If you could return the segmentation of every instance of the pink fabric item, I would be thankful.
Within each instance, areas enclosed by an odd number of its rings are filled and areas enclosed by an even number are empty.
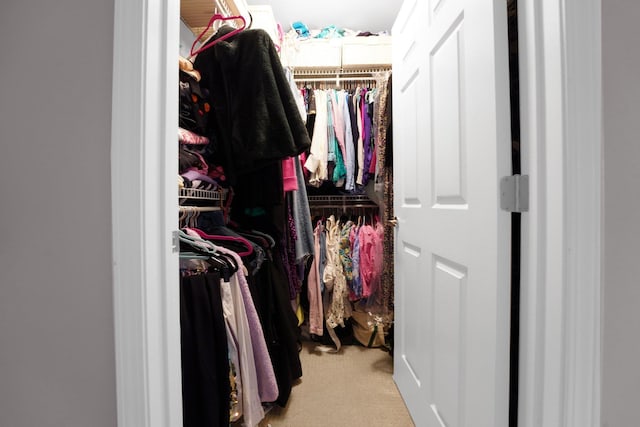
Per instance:
[[[296,191],[298,190],[298,186],[297,181],[295,170],[295,164],[296,158],[290,157],[282,160],[282,167],[284,190],[285,192]]]
[[[357,122],[357,126],[359,134],[356,153],[358,168],[356,175],[356,182],[359,186],[363,184],[364,168],[364,124],[362,114],[362,109],[360,104],[355,102],[361,95],[363,89],[359,88],[356,91],[357,96],[354,99],[354,107],[356,111]]]
[[[178,138],[179,142],[183,144],[194,145],[206,145],[210,142],[208,138],[197,134],[188,130],[178,127]]]
[[[374,148],[372,151],[372,158],[369,170],[370,175],[371,174],[375,174],[376,170],[377,160],[377,148]]]
[[[310,174],[309,170],[304,167],[305,163],[306,163],[307,157],[306,152],[303,152],[298,156],[300,163],[302,167],[303,174],[306,180],[307,179],[308,179]]]
[[[337,96],[339,92],[332,90],[330,97],[331,97],[332,109],[333,123],[335,134],[339,144],[343,159],[347,158],[345,143],[345,129],[344,114],[343,112]]]
[[[360,249],[360,262],[359,266],[363,292],[363,297],[369,297],[376,289],[380,278],[382,262],[382,240],[380,235],[372,225],[363,225],[360,229],[359,233]]]

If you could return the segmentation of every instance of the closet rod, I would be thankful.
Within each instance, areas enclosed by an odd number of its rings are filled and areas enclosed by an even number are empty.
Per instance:
[[[295,81],[300,83],[309,82],[324,82],[347,81],[375,81],[379,79],[375,77],[335,77],[331,78],[327,77],[299,77],[294,79]]]
[[[222,207],[212,206],[205,207],[203,206],[180,206],[179,209],[180,212],[205,212],[220,211]]]
[[[312,195],[308,196],[308,200],[310,204],[318,203],[331,204],[341,204],[345,202],[349,202],[354,203],[358,202],[366,204],[373,203],[373,201],[366,195],[357,194],[357,195],[346,194],[344,195]]]
[[[334,209],[355,208],[379,208],[379,206],[374,203],[369,204],[338,204],[316,205],[310,205],[309,208],[310,210],[321,209]]]
[[[390,66],[379,66],[365,67],[367,66],[352,68],[306,68],[300,67],[292,69],[294,76],[315,75],[335,75],[337,74],[345,76],[362,75],[390,72],[392,67]]]

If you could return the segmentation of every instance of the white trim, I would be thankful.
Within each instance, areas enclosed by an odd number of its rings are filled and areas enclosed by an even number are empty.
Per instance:
[[[139,1],[115,0],[111,162],[112,183],[113,271],[118,427],[165,427],[182,425],[180,361],[179,298],[177,283],[177,255],[171,252],[171,231],[177,220],[176,176],[167,172],[177,169],[176,143],[177,109],[177,65],[179,18],[179,0],[156,1],[146,0]]]
[[[600,400],[601,176],[601,87],[600,0],[544,0],[540,2],[520,2],[521,101],[523,172],[530,175],[531,212],[523,216],[523,245],[520,398],[519,425],[525,427],[596,427],[600,425]]]
[[[564,54],[566,71],[564,75],[566,110],[565,178],[567,182],[565,228],[567,242],[566,253],[566,272],[567,300],[565,320],[567,324],[565,370],[567,374],[565,425],[571,427],[585,426],[600,427],[601,328],[601,280],[602,186],[602,142],[603,138],[602,113],[601,0],[565,0],[565,49]]]
[[[544,206],[544,176],[542,169],[544,153],[539,142],[544,132],[543,111],[543,94],[541,89],[544,63],[541,42],[542,28],[539,9],[534,2],[518,2],[519,35],[519,58],[522,174],[529,174],[529,212],[522,215],[521,272],[520,348],[519,427],[536,427],[542,425],[540,418],[542,405],[541,380],[536,374],[542,370],[541,356],[542,352],[536,345],[542,341],[538,329],[545,325],[537,321],[540,315],[543,283],[545,233],[544,224],[540,219]]]

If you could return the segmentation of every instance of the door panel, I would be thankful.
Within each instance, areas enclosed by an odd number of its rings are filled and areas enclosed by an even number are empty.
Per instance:
[[[431,165],[434,197],[433,204],[440,207],[463,207],[467,204],[465,196],[466,190],[466,153],[464,149],[464,133],[461,106],[465,104],[460,100],[463,93],[460,87],[463,67],[462,45],[463,41],[462,20],[460,16],[453,24],[445,36],[430,53],[431,76],[430,83],[431,123],[433,156]]]
[[[404,3],[394,26],[393,73],[395,209],[399,222],[396,232],[396,332],[394,377],[416,424],[420,426],[506,426],[508,414],[509,322],[509,215],[499,210],[499,178],[509,173],[510,149],[506,2],[498,0],[409,0]]]
[[[462,412],[459,404],[463,396],[461,388],[464,381],[464,359],[466,355],[464,345],[464,332],[465,327],[464,316],[466,308],[465,303],[466,268],[458,265],[448,260],[434,256],[432,270],[434,276],[431,308],[433,315],[434,334],[433,339],[434,352],[432,393],[434,402],[438,402],[437,409],[447,425],[457,426],[461,424]]]

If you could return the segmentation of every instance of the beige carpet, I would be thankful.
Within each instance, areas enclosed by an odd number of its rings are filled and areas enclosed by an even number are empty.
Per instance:
[[[303,376],[299,383],[293,387],[292,393],[286,408],[273,408],[267,415],[259,427],[350,427],[355,426],[378,427],[410,427],[414,426],[392,378],[393,360],[388,353],[380,349],[370,349],[358,346],[343,346],[339,354],[315,352],[316,343],[305,341],[300,356],[302,364]]]

